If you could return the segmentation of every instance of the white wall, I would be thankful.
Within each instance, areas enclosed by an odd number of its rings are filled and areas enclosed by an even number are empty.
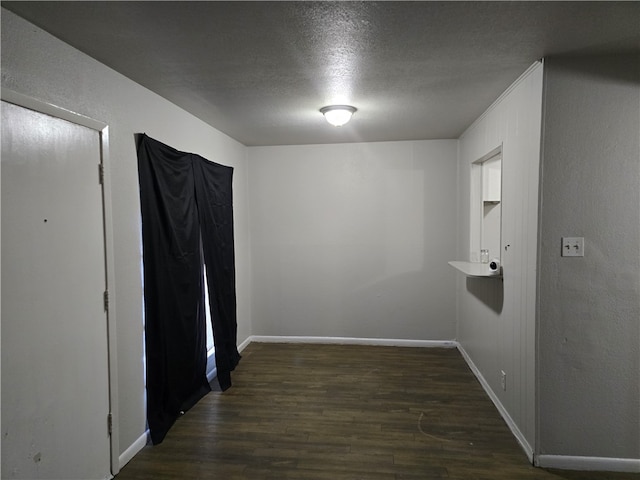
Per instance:
[[[605,457],[636,459],[635,470],[640,470],[640,56],[619,56],[550,58],[545,65],[545,81],[539,294],[539,451],[544,455]],[[560,258],[560,244],[562,236],[583,236],[585,240],[585,258]]]
[[[438,340],[455,339],[455,275],[446,263],[455,255],[456,217],[456,140],[434,141],[398,142],[249,148],[250,174],[249,182],[252,238],[254,334]]]
[[[479,372],[527,453],[531,456],[535,438],[535,318],[538,192],[542,89],[542,64],[535,64],[479,119],[459,139],[458,260],[470,261],[471,218],[470,205],[471,164],[502,144],[503,164],[501,258],[503,269],[503,280],[469,278],[457,273],[458,341]],[[501,388],[501,371],[506,372],[506,391]]]
[[[146,429],[143,360],[143,319],[141,263],[140,208],[134,133],[143,132],[178,149],[195,152],[213,161],[234,167],[234,186],[238,319],[238,335],[240,343],[251,334],[250,285],[250,258],[248,234],[247,171],[246,148],[167,101],[3,9],[2,14],[2,86],[107,123],[110,128],[110,156],[112,185],[113,231],[115,246],[115,300],[116,305],[119,412],[119,443],[121,452],[137,441]],[[69,425],[70,435],[76,427]]]

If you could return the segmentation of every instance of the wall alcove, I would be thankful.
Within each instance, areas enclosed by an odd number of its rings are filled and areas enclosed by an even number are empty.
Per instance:
[[[470,198],[470,244],[469,261],[450,261],[450,265],[469,277],[502,277],[501,254],[502,206],[502,146],[499,146],[477,160],[471,164]]]

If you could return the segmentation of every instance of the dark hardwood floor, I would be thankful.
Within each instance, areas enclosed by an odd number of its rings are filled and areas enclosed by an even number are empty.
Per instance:
[[[161,445],[145,447],[117,476],[115,480],[166,479],[326,479],[389,480],[393,479],[580,480],[616,480],[640,478],[635,474],[552,471],[532,467],[508,428],[456,349],[293,344],[268,344],[252,343],[242,352],[243,358],[233,375],[233,387],[225,393],[213,392],[178,420]]]

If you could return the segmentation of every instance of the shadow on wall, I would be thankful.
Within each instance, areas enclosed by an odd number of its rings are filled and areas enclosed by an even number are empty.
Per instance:
[[[467,277],[466,282],[467,291],[470,293],[496,313],[500,314],[502,312],[504,300],[504,284],[503,279],[493,278],[483,278]]]
[[[627,53],[624,52],[617,54],[606,53],[601,55],[593,55],[587,48],[582,55],[575,52],[552,56],[547,58],[545,62],[553,61],[553,68],[559,71],[568,71],[577,73],[582,77],[591,77],[603,79],[609,82],[613,82],[621,84],[626,84],[637,85],[640,68],[640,54],[631,52]]]

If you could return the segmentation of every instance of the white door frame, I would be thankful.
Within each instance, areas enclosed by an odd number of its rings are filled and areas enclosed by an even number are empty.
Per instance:
[[[119,453],[117,369],[116,330],[116,313],[114,275],[115,271],[112,220],[111,185],[109,154],[109,126],[104,123],[74,112],[2,87],[0,96],[3,101],[41,113],[65,120],[69,122],[89,128],[99,133],[101,162],[104,245],[105,245],[105,270],[106,274],[105,283],[108,298],[105,302],[107,322],[108,381],[110,419],[110,456],[111,474],[116,475],[120,470]],[[100,173],[96,171],[96,181]]]

